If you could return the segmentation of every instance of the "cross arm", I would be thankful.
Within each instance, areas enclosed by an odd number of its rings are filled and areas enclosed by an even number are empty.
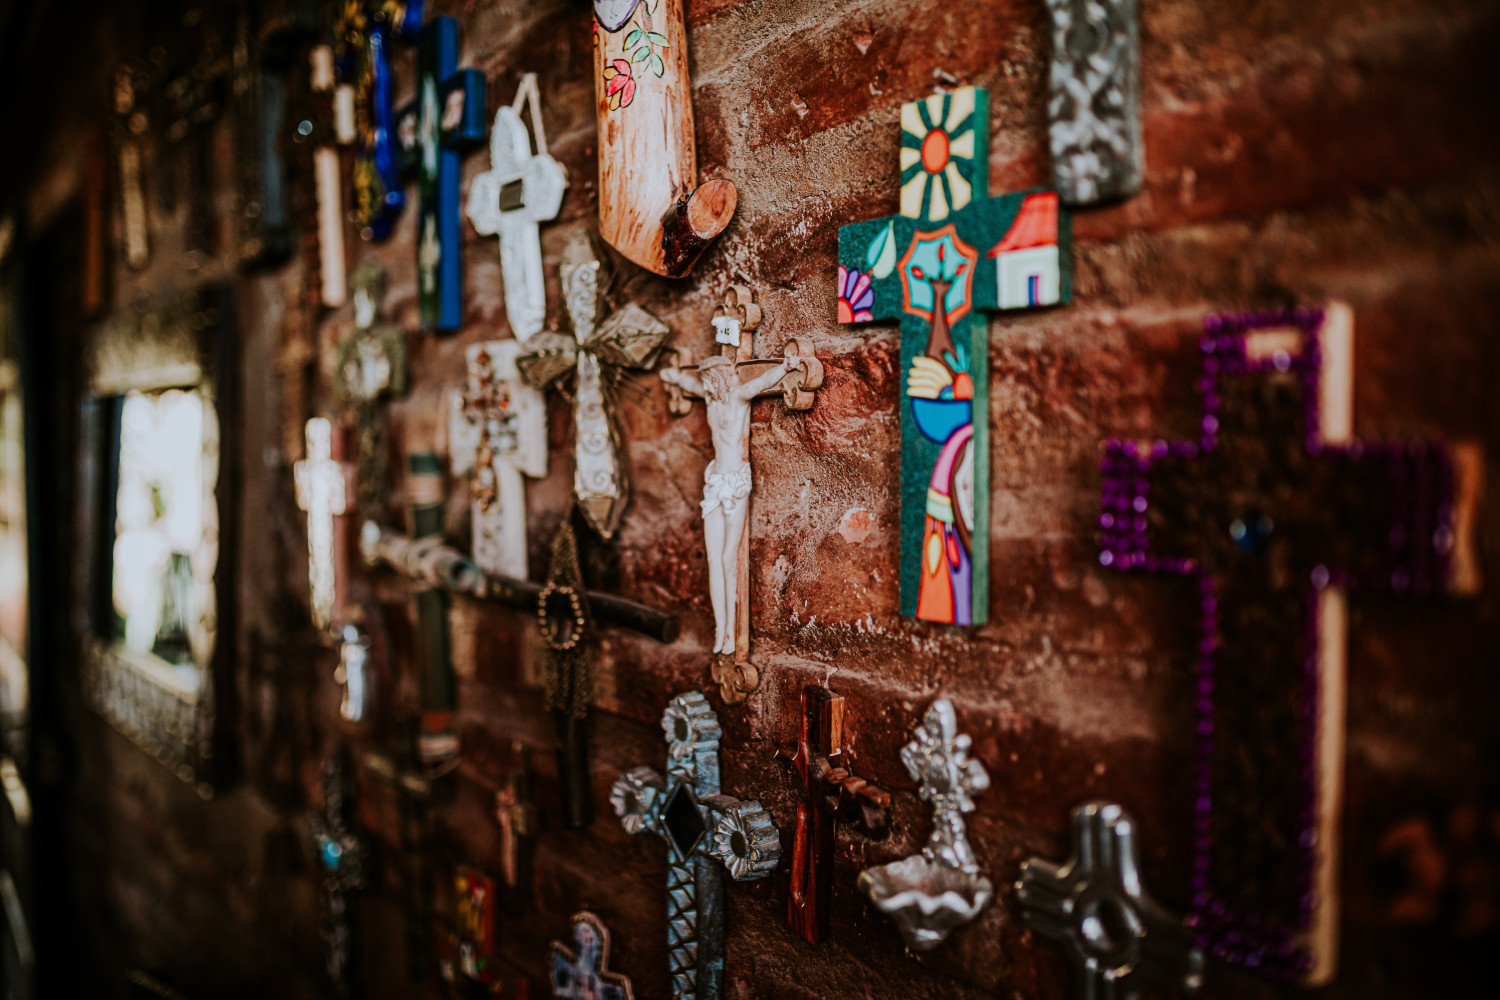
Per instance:
[[[779,865],[782,851],[779,833],[769,814],[757,799],[742,800],[726,795],[704,796],[701,802],[710,812],[712,833],[707,849],[709,854],[719,860],[734,879],[741,881],[756,881],[768,875]]]

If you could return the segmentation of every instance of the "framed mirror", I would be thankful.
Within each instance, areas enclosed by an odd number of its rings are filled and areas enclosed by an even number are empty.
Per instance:
[[[226,715],[234,641],[232,596],[238,463],[223,426],[233,427],[235,392],[231,296],[227,287],[214,285],[167,301],[148,301],[110,318],[90,337],[84,423],[89,485],[84,519],[91,555],[87,572],[88,633],[84,689],[91,706],[115,727],[207,797],[228,778],[227,739],[216,723]]]

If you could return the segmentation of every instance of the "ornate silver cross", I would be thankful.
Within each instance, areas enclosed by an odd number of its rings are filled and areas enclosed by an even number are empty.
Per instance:
[[[1134,823],[1121,806],[1106,802],[1091,802],[1072,810],[1072,857],[1061,866],[1036,858],[1023,862],[1016,888],[1025,923],[1036,933],[1062,943],[1077,977],[1076,995],[1084,1000],[1131,1000],[1146,981],[1192,993],[1201,985],[1204,959],[1183,922],[1157,905],[1141,886]]]
[[[724,968],[724,889],[712,867],[721,862],[735,880],[749,881],[764,877],[777,867],[781,853],[779,833],[758,800],[743,801],[721,794],[718,752],[722,731],[702,692],[692,691],[672,699],[661,720],[668,744],[667,777],[648,767],[638,767],[622,775],[612,788],[611,801],[627,833],[655,832],[668,847],[668,936],[673,1000],[721,1000]]]
[[[1065,204],[1084,205],[1127,197],[1140,189],[1144,171],[1140,114],[1139,45],[1136,0],[1047,0],[1052,22],[1052,53],[1049,89],[1050,139],[1055,185]]]

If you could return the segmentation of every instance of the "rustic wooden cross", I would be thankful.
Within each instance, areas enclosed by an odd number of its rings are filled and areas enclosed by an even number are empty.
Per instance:
[[[337,30],[340,43],[335,54],[340,77],[354,81],[354,108],[357,139],[353,177],[355,218],[364,239],[380,242],[388,238],[405,205],[405,194],[400,180],[401,154],[392,95],[392,48],[396,40],[412,41],[421,27],[423,0],[368,3],[363,0],[346,0]]]
[[[595,80],[598,138],[600,232],[605,241],[638,265],[668,277],[682,277],[690,271],[709,243],[727,227],[738,203],[734,183],[717,178],[698,186],[696,152],[683,0],[594,0],[596,69]]]
[[[350,779],[348,753],[342,749],[330,755],[323,764],[324,808],[322,814],[309,818],[309,829],[315,858],[322,874],[323,924],[327,969],[337,997],[351,997],[357,992],[357,952],[351,924],[352,894],[366,889],[372,864],[371,852],[366,840],[353,829],[352,818],[355,813],[355,788]]]
[[[1329,981],[1336,965],[1340,804],[1342,800],[1347,587],[1420,595],[1447,590],[1454,568],[1474,562],[1465,552],[1467,514],[1455,508],[1453,464],[1440,444],[1361,443],[1352,436],[1353,315],[1348,306],[1208,317],[1201,343],[1203,356],[1201,432],[1195,439],[1146,443],[1112,440],[1104,448],[1100,562],[1110,568],[1177,575],[1191,580],[1199,603],[1193,900],[1197,945],[1218,958],[1314,984]]]
[[[348,534],[345,516],[353,507],[356,470],[352,464],[343,461],[343,434],[335,435],[333,425],[325,418],[317,417],[306,423],[306,457],[295,464],[294,471],[298,507],[307,513],[310,597],[313,622],[321,632],[331,633],[335,625],[342,621],[348,561]]]
[[[983,624],[988,618],[989,485],[987,324],[978,311],[1030,308],[1065,302],[1070,296],[1069,223],[1054,192],[1040,191],[988,197],[988,97],[983,88],[965,87],[902,105],[900,211],[896,216],[843,226],[839,234],[838,320],[847,324],[899,317],[901,369],[907,374],[900,404],[902,434],[900,611],[922,620],[957,625]]]
[[[522,342],[542,330],[546,316],[546,292],[538,224],[556,218],[567,184],[566,171],[548,152],[535,73],[524,74],[512,106],[502,106],[496,113],[490,139],[491,170],[475,177],[471,183],[466,211],[477,233],[499,236],[506,313],[515,339]],[[537,151],[532,153],[532,141],[519,112],[528,99]]]
[[[846,766],[843,744],[844,698],[817,684],[803,688],[800,734],[795,752],[780,754],[798,769],[808,797],[798,805],[793,849],[787,921],[809,943],[816,944],[828,939],[834,853],[839,819],[852,819],[864,836],[881,840],[889,834],[890,794],[853,775]]]
[[[1049,132],[1055,186],[1065,204],[1082,205],[1128,197],[1140,188],[1145,170],[1140,114],[1140,66],[1137,0],[1046,0],[1051,19],[1052,47],[1048,98]]]
[[[398,113],[398,140],[402,143],[403,165],[417,177],[420,200],[417,229],[418,298],[423,328],[445,331],[457,330],[462,321],[462,286],[460,204],[460,150],[485,139],[487,84],[484,74],[476,69],[458,69],[458,22],[450,17],[435,17],[421,27],[418,37],[418,97]]]
[[[718,749],[722,733],[716,716],[700,691],[677,696],[669,704],[661,722],[669,745],[666,777],[649,767],[638,767],[622,775],[612,788],[611,802],[627,833],[653,832],[666,841],[668,853],[668,948],[673,1000],[723,1000],[725,912],[723,883],[713,870],[721,862],[736,880],[756,880],[775,869],[781,854],[779,833],[758,801],[743,801],[721,794]]]
[[[386,506],[387,477],[386,432],[383,404],[407,392],[406,338],[400,329],[386,325],[377,326],[384,300],[385,274],[381,266],[371,262],[360,267],[352,278],[355,331],[339,343],[333,382],[334,393],[354,411],[357,436],[358,466],[358,507],[362,522],[380,521]]]
[[[486,573],[526,579],[529,575],[525,484],[522,476],[540,478],[547,474],[547,442],[546,403],[541,391],[522,380],[516,361],[523,348],[518,340],[477,343],[466,348],[467,385],[463,393],[450,393],[449,436],[450,462],[454,475],[471,475],[471,549],[475,563]]]
[[[715,455],[707,469],[702,503],[711,599],[717,628],[711,669],[727,704],[741,703],[759,684],[758,670],[749,663],[749,504],[753,488],[750,460],[750,406],[755,397],[779,392],[789,411],[809,411],[823,380],[823,368],[808,340],[789,338],[780,359],[754,357],[752,335],[763,316],[748,287],[732,285],[712,318],[720,354],[695,365],[684,347],[671,350],[667,367],[658,372],[667,388],[669,411],[680,417],[692,411],[691,397],[704,399]]]
[[[433,919],[432,883],[429,866],[431,858],[430,811],[436,788],[418,761],[416,742],[418,735],[416,727],[404,725],[397,757],[367,752],[363,758],[366,772],[396,793],[399,813],[403,892],[407,938],[409,979],[413,982],[425,981],[429,976],[432,959],[430,948]]]
[[[1075,995],[1084,1000],[1107,997],[1117,1000],[1134,1000],[1145,982],[1193,993],[1201,986],[1204,957],[1185,923],[1159,906],[1141,886],[1135,824],[1119,804],[1091,802],[1072,810],[1072,856],[1061,866],[1034,857],[1022,863],[1015,889],[1025,922],[1032,931],[1062,944],[1075,974]]]
[[[626,976],[606,970],[609,964],[610,934],[599,918],[584,910],[574,915],[571,922],[575,951],[569,951],[562,943],[554,941],[551,945],[551,984],[553,997],[559,1000],[633,1000],[632,984]]]

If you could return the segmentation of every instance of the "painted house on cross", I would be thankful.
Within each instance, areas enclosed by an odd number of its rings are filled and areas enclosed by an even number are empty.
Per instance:
[[[1060,257],[1058,244],[1059,198],[1055,192],[1044,192],[1027,196],[1009,231],[986,255],[996,260],[999,308],[1006,309],[1052,305],[1060,302]]]

